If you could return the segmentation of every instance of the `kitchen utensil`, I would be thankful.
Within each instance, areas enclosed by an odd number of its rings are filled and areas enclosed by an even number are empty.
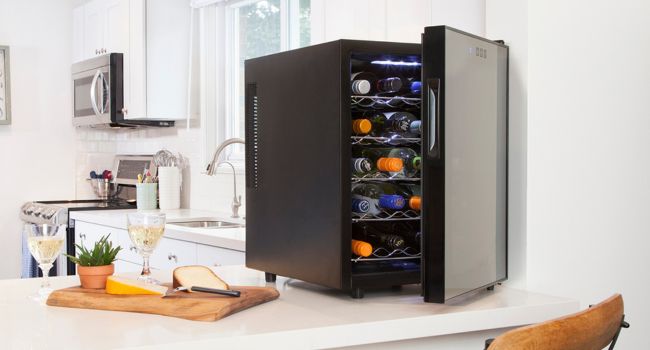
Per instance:
[[[88,179],[92,187],[95,194],[101,199],[111,199],[118,195],[120,188],[116,183],[111,181],[107,179],[97,178],[92,179]]]
[[[159,284],[159,282],[152,278],[149,263],[149,258],[157,246],[164,233],[165,225],[165,214],[161,213],[129,213],[127,216],[127,229],[132,242],[136,248],[138,252],[143,258],[143,268],[139,279],[143,280],[149,283]]]
[[[229,290],[209,288],[196,286],[192,286],[191,288],[183,287],[182,286],[170,290],[164,295],[161,297],[167,297],[172,295],[177,292],[182,291],[187,291],[209,293],[222,295],[234,297],[240,297],[241,292],[236,290]]]
[[[52,291],[49,282],[49,273],[53,265],[54,261],[58,258],[64,243],[66,232],[66,225],[33,224],[29,223],[24,225],[24,234],[26,235],[28,247],[30,252],[38,264],[42,272],[43,276],[38,294],[31,298],[37,301],[44,302]]]
[[[65,307],[145,313],[169,316],[198,321],[215,321],[237,312],[278,298],[279,294],[274,287],[232,286],[242,294],[238,298],[228,297],[222,297],[206,293],[179,293],[163,298],[157,295],[114,295],[106,294],[104,290],[91,290],[74,287],[56,290],[52,293],[47,301],[47,305]]]

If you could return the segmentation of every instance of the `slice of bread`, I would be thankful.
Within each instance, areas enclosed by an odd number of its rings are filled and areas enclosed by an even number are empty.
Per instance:
[[[227,283],[220,279],[212,270],[207,267],[198,265],[192,265],[190,266],[184,266],[174,269],[173,274],[173,286],[174,288],[182,286],[183,287],[190,288],[194,286],[227,290],[230,289]]]

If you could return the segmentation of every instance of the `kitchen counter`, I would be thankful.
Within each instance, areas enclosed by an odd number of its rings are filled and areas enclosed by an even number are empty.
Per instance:
[[[224,213],[191,209],[178,209],[174,210],[156,210],[150,212],[162,212],[166,214],[167,223],[165,233],[165,237],[169,238],[189,241],[202,244],[241,251],[245,251],[245,228],[221,228],[217,229],[203,228],[191,228],[174,225],[174,222],[192,221],[201,220],[220,220],[234,222],[243,224],[246,222],[242,218],[236,219],[230,218],[230,214]],[[127,228],[126,214],[137,210],[129,209],[127,210],[102,210],[74,211],[70,212],[70,217],[75,220],[126,230]]]
[[[205,348],[216,349],[267,348],[298,349],[360,346],[361,349],[399,348],[404,349],[420,341],[439,348],[460,349],[482,349],[484,338],[497,334],[505,328],[538,322],[577,311],[579,302],[569,299],[543,295],[497,286],[494,291],[485,291],[444,305],[423,303],[417,286],[405,286],[400,291],[370,292],[362,299],[352,299],[344,294],[294,280],[278,277],[277,286],[281,294],[279,299],[238,313],[216,322],[198,322],[154,315],[52,307],[40,305],[26,297],[38,289],[40,279],[20,280],[0,280],[0,349],[107,349],[112,348],[201,349]],[[232,285],[265,285],[263,273],[240,266],[214,268],[220,276]],[[53,288],[62,288],[79,284],[76,276],[52,278]],[[171,273],[157,272],[155,277],[162,281],[170,281]]]

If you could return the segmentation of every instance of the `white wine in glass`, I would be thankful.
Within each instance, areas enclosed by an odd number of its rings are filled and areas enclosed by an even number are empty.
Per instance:
[[[149,283],[158,284],[156,280],[151,277],[149,258],[157,246],[164,233],[165,223],[165,214],[159,213],[131,213],[127,215],[127,227],[131,240],[138,252],[143,258],[143,268],[139,279]]]
[[[24,232],[30,252],[39,265],[43,275],[41,285],[38,294],[32,298],[41,302],[47,299],[52,290],[49,281],[49,273],[55,261],[59,255],[64,244],[65,239],[66,225],[29,224],[25,224],[24,228]]]

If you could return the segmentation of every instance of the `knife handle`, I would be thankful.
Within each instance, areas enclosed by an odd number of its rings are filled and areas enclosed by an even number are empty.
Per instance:
[[[192,286],[190,290],[194,292],[201,292],[217,294],[235,297],[240,297],[240,291],[230,290],[226,290],[209,288],[196,286]]]

